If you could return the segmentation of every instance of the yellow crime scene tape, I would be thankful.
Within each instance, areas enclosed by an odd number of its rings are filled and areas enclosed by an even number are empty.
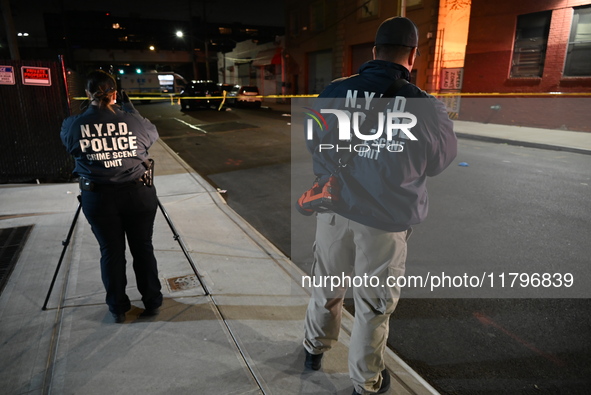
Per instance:
[[[437,96],[505,96],[537,96],[556,97],[560,96],[564,97],[571,96],[587,96],[591,97],[591,92],[553,92],[535,93],[531,92],[511,93],[502,93],[498,92],[488,93],[478,93],[458,92],[446,93],[429,93],[430,95]],[[136,101],[147,100],[180,100],[181,96],[173,94],[162,96],[158,94],[152,94],[157,96],[148,97],[144,96],[129,96],[130,100]],[[314,98],[320,96],[317,94],[300,94],[296,95],[265,95],[249,96],[264,99],[304,98]],[[182,96],[183,99],[226,99],[226,96]],[[87,97],[74,97],[73,100],[87,100]]]
[[[502,93],[500,92],[486,93],[450,92],[444,93],[429,93],[436,97],[522,97],[526,96],[545,97],[591,97],[591,92],[546,92],[542,93],[526,92],[520,92]],[[180,105],[181,96],[174,94],[170,94],[166,96],[156,93],[146,93],[145,95],[155,95],[153,96],[132,96],[128,98],[132,101],[138,101],[147,100],[152,101],[156,100],[165,101],[170,101],[171,105]],[[318,97],[318,94],[300,94],[298,95],[258,95],[253,97],[264,99],[281,99],[304,98],[313,98]],[[227,97],[224,91],[224,96],[183,96],[182,99],[223,99],[218,108],[219,112],[225,103]],[[88,97],[74,97],[73,100],[88,100]]]
[[[148,97],[142,96],[135,97],[133,96],[129,96],[129,99],[133,101],[150,100],[173,100],[182,98],[178,95],[159,96]],[[264,95],[250,96],[248,97],[265,98],[269,98],[273,99],[280,98],[313,98],[318,97],[318,94],[310,94],[308,95]],[[228,97],[222,96],[182,96],[183,99],[223,99]],[[73,100],[87,100],[87,97],[74,97]]]
[[[436,96],[495,96],[493,97],[502,96],[542,96],[546,97],[573,96],[587,96],[591,97],[591,92],[546,92],[542,93],[526,92],[499,93],[475,93],[453,92],[449,93],[448,92],[444,93],[430,93],[431,95]]]

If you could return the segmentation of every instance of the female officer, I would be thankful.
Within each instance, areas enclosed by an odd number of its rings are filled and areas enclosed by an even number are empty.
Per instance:
[[[156,127],[137,112],[125,94],[122,107],[116,107],[116,81],[109,73],[94,70],[87,78],[86,93],[90,101],[89,108],[81,114],[67,118],[63,123],[60,136],[66,148],[75,158],[75,173],[80,179],[82,209],[100,246],[101,256],[101,274],[106,293],[106,302],[116,323],[125,322],[125,313],[132,307],[126,292],[126,236],[133,258],[133,267],[145,309],[143,315],[156,315],[162,303],[161,285],[158,276],[158,271],[152,243],[153,226],[158,204],[155,188],[144,183],[145,163],[148,163],[148,150],[158,137]]]

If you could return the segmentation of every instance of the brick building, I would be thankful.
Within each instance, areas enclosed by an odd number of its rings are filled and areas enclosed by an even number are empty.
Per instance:
[[[286,22],[286,49],[285,53],[287,93],[298,94],[310,94],[319,93],[334,79],[355,74],[363,63],[372,59],[372,48],[378,26],[387,18],[400,15],[400,2],[385,0],[289,0],[285,2]],[[418,59],[412,74],[413,81],[422,88],[430,91],[435,87],[438,71],[437,54],[438,34],[439,0],[406,0],[406,15],[417,24],[419,31],[419,48],[421,55]]]
[[[460,119],[473,121],[570,130],[591,131],[588,112],[591,105],[591,2],[580,0],[501,0],[493,2],[486,0],[472,0],[468,39],[465,58],[462,93],[498,93],[502,95],[474,96],[463,96],[461,102]]]

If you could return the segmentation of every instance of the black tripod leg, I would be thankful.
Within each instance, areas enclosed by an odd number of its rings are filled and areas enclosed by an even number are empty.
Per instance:
[[[60,257],[49,289],[43,305],[42,310],[47,310],[47,304],[49,299],[60,268],[72,235],[79,215],[81,210],[81,203],[79,203],[78,207],[68,233],[66,240],[62,241],[63,249]]]
[[[202,280],[189,253],[188,252],[186,247],[182,239],[176,230],[172,221],[167,212],[158,198],[158,204],[167,222],[170,227],[173,234],[174,239],[178,242],[190,265],[201,285],[204,291],[206,296],[211,294],[210,293],[204,282]]]

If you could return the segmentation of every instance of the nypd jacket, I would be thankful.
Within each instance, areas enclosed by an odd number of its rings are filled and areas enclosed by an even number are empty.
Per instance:
[[[158,137],[157,129],[151,122],[140,115],[131,103],[125,103],[121,109],[113,107],[114,112],[106,109],[101,110],[96,106],[91,105],[84,113],[65,119],[62,125],[60,136],[68,152],[74,156],[75,160],[74,174],[84,177],[101,184],[111,184],[131,181],[139,179],[145,171],[143,162],[148,159],[148,150]]]
[[[336,172],[341,187],[340,200],[335,212],[358,223],[388,231],[402,231],[424,220],[428,211],[428,200],[426,178],[441,173],[453,160],[457,153],[457,139],[443,103],[412,84],[407,84],[397,91],[396,98],[379,99],[395,80],[401,78],[411,80],[407,69],[397,64],[379,60],[374,60],[364,64],[357,75],[333,81],[316,99],[313,110],[319,122],[309,122],[314,131],[306,134],[306,143],[313,156],[313,171],[321,180]],[[387,111],[407,114],[389,119],[390,123],[412,123],[414,115],[415,126],[401,127],[390,126],[390,136],[386,133],[388,121],[386,115]],[[345,130],[350,139],[343,138],[342,129],[356,126],[355,117],[364,128],[357,129],[365,136],[362,140],[352,132]],[[356,152],[344,168],[339,169],[339,160],[346,151]],[[369,117],[383,110],[381,129],[378,117]],[[362,121],[372,119],[370,130]],[[350,118],[348,124],[343,122],[344,113]],[[359,113],[364,113],[366,118],[359,117]],[[362,133],[369,129],[372,133]],[[340,109],[339,115],[334,109]]]

